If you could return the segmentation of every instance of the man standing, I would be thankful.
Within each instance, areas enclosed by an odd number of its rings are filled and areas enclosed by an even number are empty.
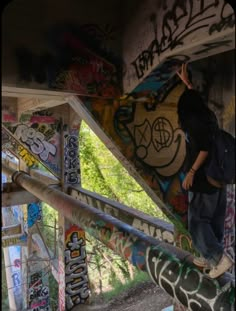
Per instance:
[[[188,191],[189,206],[188,213],[188,227],[194,246],[198,250],[202,257],[198,258],[194,258],[193,263],[201,267],[210,268],[209,277],[216,278],[232,267],[233,261],[224,251],[223,239],[224,235],[224,224],[226,209],[226,187],[222,187],[217,185],[209,183],[205,173],[205,168],[211,156],[211,146],[214,133],[218,128],[217,120],[213,112],[207,106],[198,92],[194,90],[188,78],[187,69],[187,65],[183,63],[181,72],[176,72],[187,87],[187,90],[180,96],[177,109],[180,126],[185,133],[186,141],[186,156],[185,167],[186,175],[182,185],[183,189]]]

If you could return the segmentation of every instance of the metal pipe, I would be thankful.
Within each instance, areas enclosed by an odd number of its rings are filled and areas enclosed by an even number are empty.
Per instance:
[[[88,204],[110,215],[115,217],[150,236],[159,239],[168,243],[174,245],[174,225],[165,221],[146,214],[141,211],[131,207],[122,204],[102,196],[96,193],[89,191],[77,186],[68,186],[67,193],[71,196],[80,201]],[[184,234],[187,239],[189,234],[189,233]]]
[[[213,280],[209,278],[191,264],[192,255],[178,248],[148,236],[136,229],[122,222],[117,219],[73,198],[66,194],[50,187],[22,172],[13,171],[4,168],[4,171],[11,173],[12,181],[21,186],[54,208],[73,223],[78,223],[87,232],[102,242],[122,257],[128,260],[141,270],[148,272],[152,280],[165,290],[169,294],[191,310],[219,311],[220,310],[228,311],[232,310],[234,302],[234,287],[231,281],[226,274],[218,280]]]
[[[13,177],[12,176],[16,171],[15,169],[11,168],[5,164],[3,162],[2,164],[2,173],[3,173],[8,176],[9,176]]]

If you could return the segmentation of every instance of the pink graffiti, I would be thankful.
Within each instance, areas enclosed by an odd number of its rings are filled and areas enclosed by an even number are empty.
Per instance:
[[[8,114],[3,114],[3,122],[15,122],[16,121],[16,117],[12,115]]]
[[[38,302],[31,305],[31,307],[32,309],[38,307],[45,306],[47,303],[47,301],[45,300]]]
[[[74,50],[77,56],[73,61],[68,71],[61,72],[58,76],[56,80],[56,85],[57,87],[76,91],[82,93],[95,93],[100,93],[104,96],[119,96],[120,92],[116,86],[112,84],[116,70],[114,66],[92,52],[76,37],[72,33],[64,32],[61,37],[61,43],[65,46],[70,48]]]
[[[21,267],[21,260],[19,259],[15,259],[13,263],[15,267]]]
[[[61,255],[58,261],[58,277],[59,281],[58,284],[59,290],[58,294],[59,304],[59,311],[64,311],[65,309],[65,274],[64,265],[64,261],[62,256]]]
[[[227,212],[227,214],[225,220],[225,229],[228,229],[233,228],[235,221],[235,212],[234,208],[230,207],[228,207]]]
[[[227,188],[227,205],[225,223],[224,245],[224,249],[234,260],[235,256],[235,250],[234,246],[235,242],[235,186],[233,185],[228,185]],[[234,273],[235,267],[233,266],[230,271],[233,275]]]
[[[30,120],[31,123],[40,123],[53,124],[55,123],[55,119],[54,117],[46,116],[32,116]]]
[[[224,237],[224,242],[226,250],[227,249],[233,245],[235,241],[235,236],[233,235],[228,235]]]

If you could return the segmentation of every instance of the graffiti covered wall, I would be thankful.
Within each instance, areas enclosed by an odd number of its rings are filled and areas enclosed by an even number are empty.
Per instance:
[[[59,3],[54,0],[50,2],[43,0],[35,6],[28,0],[21,0],[22,5],[13,2],[4,10],[3,19],[3,56],[4,62],[3,75],[4,85],[13,85],[21,87],[31,87],[37,89],[43,89],[71,91],[81,94],[90,94],[100,96],[111,97],[120,96],[121,76],[121,61],[120,56],[121,44],[119,24],[120,24],[120,0],[110,2],[101,0],[97,6],[93,1],[87,1],[82,3],[74,2],[69,5],[64,1]],[[27,13],[22,9],[27,6]],[[25,15],[25,19],[19,17]],[[43,18],[44,24],[40,23]]]
[[[115,201],[110,200],[94,193],[91,193],[83,189],[79,188],[71,188],[69,189],[69,193],[72,197],[90,205],[102,211],[107,214],[112,216],[122,221],[143,232],[147,235],[153,237],[171,244],[174,244],[174,230],[173,225],[161,220],[153,218],[148,215],[137,210],[121,204]]]
[[[40,163],[56,176],[59,177],[61,173],[61,137],[62,117],[65,107],[59,106],[59,107],[46,110],[31,112],[21,115],[19,121],[6,119],[4,114],[2,118],[3,148],[11,150],[15,156],[23,160],[29,168],[36,167]]]
[[[234,264],[235,262],[235,185],[228,185],[227,188],[227,206],[225,222],[225,223],[224,246],[225,250],[231,257],[234,261]],[[234,265],[231,270],[232,275],[235,275],[235,264]]]
[[[234,303],[234,298],[233,289],[230,289],[230,283],[229,279],[221,289],[218,282],[219,281],[210,279],[204,275],[193,265],[189,265],[187,253],[181,255],[182,260],[179,260],[176,255],[177,250],[168,245],[168,253],[165,249],[164,243],[146,236],[139,231],[119,221],[112,217],[99,212],[92,208],[89,211],[85,209],[75,209],[71,210],[73,219],[78,220],[83,228],[89,233],[101,241],[116,253],[130,261],[134,265],[140,269],[148,272],[154,281],[172,296],[176,297],[179,301],[193,311],[202,310],[232,310]],[[222,299],[224,295],[226,299]],[[150,242],[152,245],[148,246]]]
[[[101,126],[119,147],[126,159],[135,166],[137,171],[145,181],[149,187],[153,189],[159,198],[165,202],[169,202],[170,208],[165,211],[169,217],[176,218],[185,223],[187,215],[186,211],[187,207],[186,195],[183,191],[181,186],[184,175],[181,170],[185,156],[185,141],[183,132],[178,127],[176,112],[176,103],[178,98],[184,89],[182,85],[178,85],[174,90],[172,90],[164,102],[157,105],[156,109],[152,110],[148,110],[145,100],[142,95],[140,101],[135,98],[129,97],[120,101],[108,102],[103,103],[98,100],[89,100],[85,102],[86,106],[90,108],[92,113]]]
[[[68,126],[64,126],[64,182],[67,184],[79,184],[80,182],[80,167],[78,151],[79,151],[78,141],[78,137],[79,129],[74,128],[76,129],[67,130],[66,127]]]
[[[227,50],[234,49],[234,42],[235,38],[234,34],[235,18],[233,9],[226,1],[220,0],[207,0],[197,1],[191,0],[177,1],[168,0],[158,1],[148,0],[138,5],[138,9],[134,12],[124,10],[126,24],[123,41],[123,55],[126,68],[123,84],[125,92],[130,92],[151,72],[164,61],[169,57],[179,59],[185,61],[203,58],[215,54],[221,53]],[[152,79],[149,75],[149,80],[155,81],[155,75]],[[168,75],[168,71],[164,74]]]
[[[31,310],[41,310],[50,311],[49,298],[49,287],[47,269],[48,268],[42,258],[38,256],[36,251],[28,257],[28,263],[29,264],[28,271],[28,278],[27,307]]]
[[[88,272],[87,270],[85,242],[85,233],[82,229],[75,225],[71,225],[69,229],[65,233],[65,270],[66,309],[67,310],[72,310],[74,306],[88,302],[89,296]]]
[[[94,117],[97,123],[101,126],[123,154],[135,168],[147,185],[153,189],[159,198],[166,203],[166,210],[163,210],[179,228],[186,223],[187,217],[187,196],[182,187],[182,183],[184,176],[182,169],[185,156],[185,148],[184,133],[178,128],[177,115],[176,111],[178,99],[184,90],[184,85],[177,83],[178,84],[167,93],[164,100],[160,102],[154,98],[153,101],[146,97],[143,91],[124,97],[119,100],[109,101],[102,101],[98,99],[92,99],[84,98],[84,102],[87,108]],[[235,56],[233,51],[196,62],[191,65],[194,85],[200,91],[210,107],[217,115],[220,126],[227,124],[233,128],[233,122],[234,115],[227,112],[232,110],[235,98],[233,85],[234,77],[234,72],[232,68],[232,62]],[[226,54],[228,61],[228,71],[223,75],[223,70]],[[223,81],[225,75],[227,75],[228,86],[223,90],[221,82]]]

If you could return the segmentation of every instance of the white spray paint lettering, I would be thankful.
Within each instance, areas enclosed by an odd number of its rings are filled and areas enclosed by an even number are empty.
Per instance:
[[[54,157],[56,153],[56,146],[52,144],[45,140],[45,137],[43,133],[39,132],[32,128],[27,126],[28,125],[20,124],[22,125],[18,125],[16,130],[14,134],[16,138],[20,140],[27,145],[34,154],[39,155],[40,159],[44,161],[46,161],[51,153]]]

